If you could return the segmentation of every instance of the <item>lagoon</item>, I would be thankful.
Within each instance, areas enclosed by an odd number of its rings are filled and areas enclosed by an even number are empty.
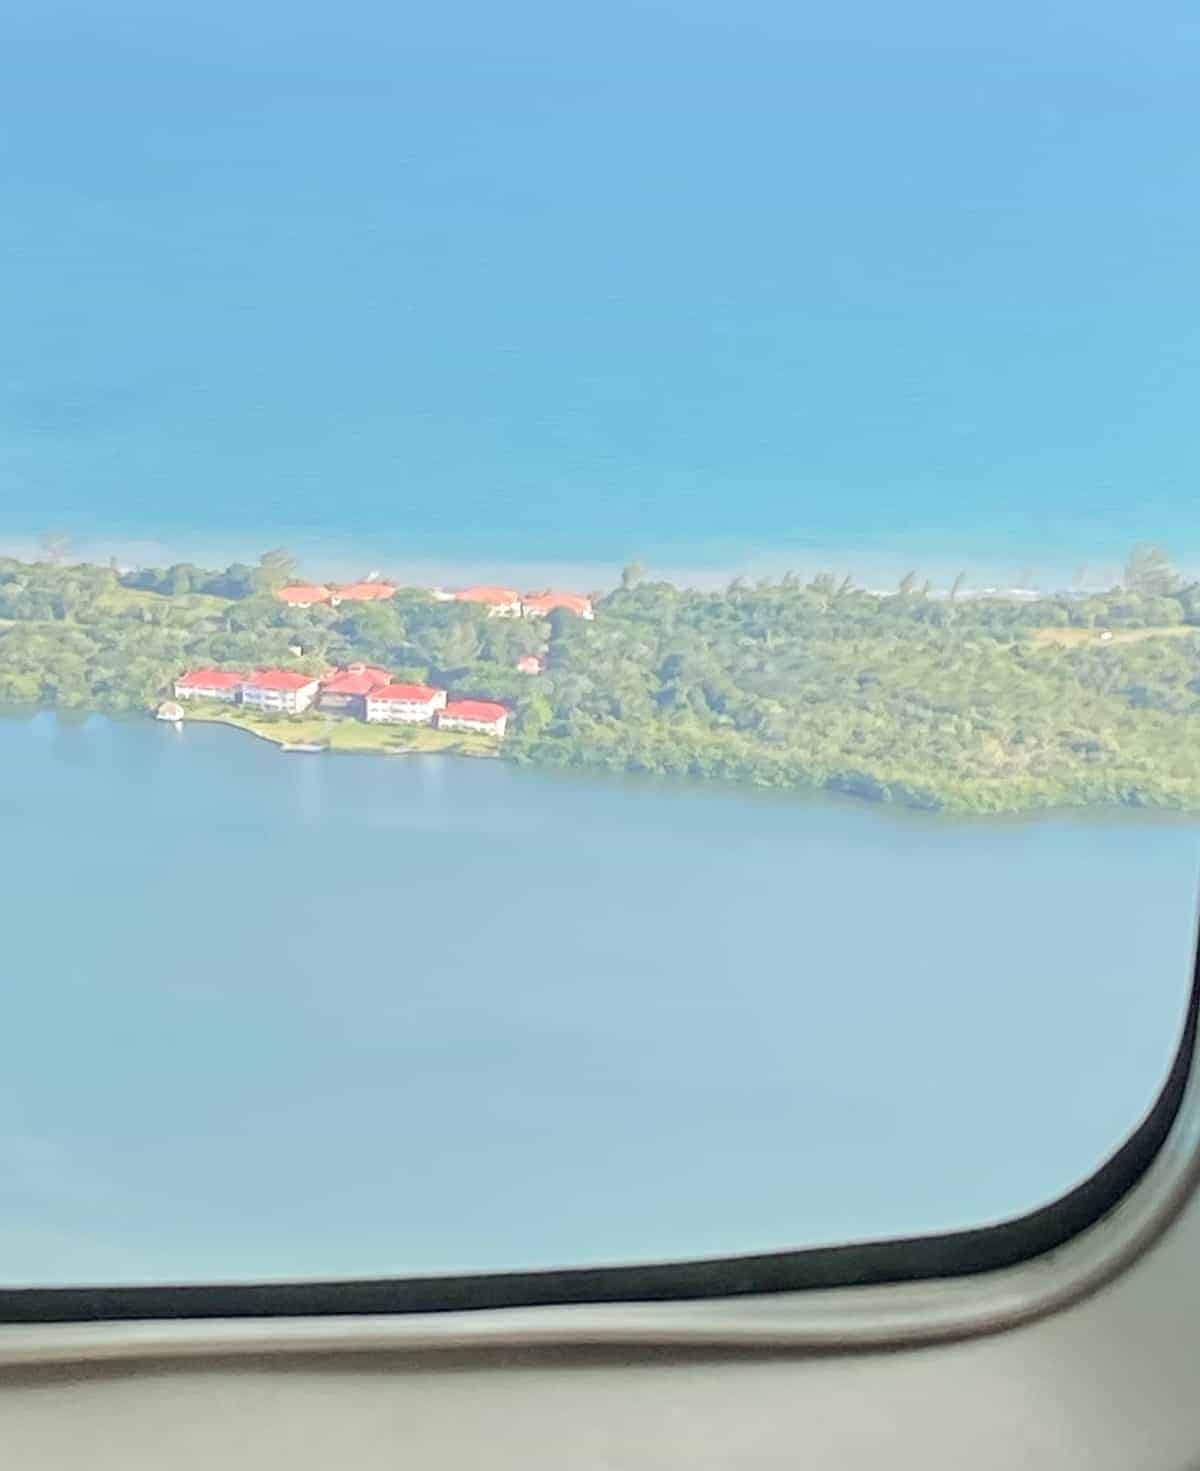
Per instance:
[[[0,1007],[0,1277],[9,1284],[379,1274],[554,1265],[786,1247],[987,1222],[1045,1201],[1094,1168],[1150,1104],[1174,1050],[1190,977],[1200,827],[1193,822],[1112,815],[957,821],[832,801],[543,772],[442,757],[285,756],[233,729],[41,716],[0,720],[0,873],[6,953]]]

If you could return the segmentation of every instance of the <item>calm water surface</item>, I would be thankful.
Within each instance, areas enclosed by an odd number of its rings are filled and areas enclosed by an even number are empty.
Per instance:
[[[1193,824],[1103,818],[963,823],[737,792],[551,776],[442,758],[287,757],[239,733],[92,720],[71,726],[49,716],[0,722],[0,861],[6,954],[0,1022],[0,1273],[11,1282],[383,1273],[559,1263],[777,1247],[984,1222],[1045,1200],[1094,1167],[1151,1102],[1175,1044],[1189,977],[1198,832]]]

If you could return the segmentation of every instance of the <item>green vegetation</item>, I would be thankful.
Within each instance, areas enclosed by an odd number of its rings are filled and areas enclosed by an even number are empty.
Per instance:
[[[935,599],[912,573],[891,596],[868,593],[828,576],[748,584],[737,579],[721,593],[680,589],[628,567],[617,589],[599,600],[594,623],[559,613],[546,620],[489,619],[481,608],[435,601],[421,589],[403,589],[390,602],[292,610],[270,594],[295,571],[284,551],[218,573],[185,566],[121,576],[112,568],[0,560],[0,703],[124,711],[152,708],[183,668],[212,663],[237,669],[271,664],[314,672],[356,659],[384,664],[402,679],[427,679],[462,694],[503,700],[515,713],[502,754],[520,762],[723,778],[777,787],[821,787],[935,809],[993,812],[1106,802],[1200,811],[1200,585],[1183,585],[1159,548],[1139,546],[1130,557],[1123,585],[1099,596],[1051,596],[1026,601],[953,595]],[[365,727],[308,716],[277,723],[281,739],[327,741],[343,749],[491,748],[468,738]],[[543,676],[521,676],[513,666],[523,653],[547,654]],[[264,718],[222,710],[223,718],[273,734]]]

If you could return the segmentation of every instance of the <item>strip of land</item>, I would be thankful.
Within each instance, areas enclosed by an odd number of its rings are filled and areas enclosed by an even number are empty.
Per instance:
[[[723,591],[680,588],[628,568],[611,592],[571,593],[491,587],[453,590],[407,587],[372,578],[346,585],[300,582],[284,553],[214,572],[188,566],[140,571],[0,560],[0,704],[153,713],[186,671],[217,670],[262,703],[280,693],[280,708],[191,710],[280,742],[347,751],[489,753],[520,763],[732,781],[779,789],[825,789],[933,810],[987,813],[1110,805],[1200,813],[1200,584],[1183,583],[1158,556],[1132,558],[1128,585],[1089,595],[937,597],[908,577],[893,594],[869,592],[829,576],[731,584]],[[321,708],[356,666],[379,668],[392,685],[364,693],[356,707]],[[436,727],[452,706],[500,709],[497,736]],[[313,709],[283,709],[289,690],[309,691]]]

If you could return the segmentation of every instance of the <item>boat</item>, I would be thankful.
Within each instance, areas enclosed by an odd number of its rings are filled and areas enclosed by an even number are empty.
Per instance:
[[[157,708],[155,718],[160,721],[168,722],[174,724],[177,728],[181,728],[185,712],[181,705],[174,701],[167,700],[161,703]]]
[[[330,749],[327,745],[313,743],[285,742],[280,745],[281,751],[300,753],[320,753]]]

